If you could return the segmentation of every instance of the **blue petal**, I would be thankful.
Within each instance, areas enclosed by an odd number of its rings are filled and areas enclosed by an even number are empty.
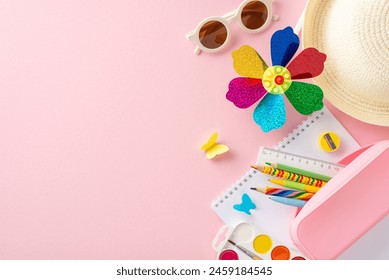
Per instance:
[[[274,33],[271,39],[271,50],[272,62],[273,66],[278,65],[284,66],[284,67],[288,64],[295,54],[299,47],[300,41],[298,36],[294,33],[292,28],[290,26],[283,29],[285,30],[280,30]]]
[[[253,118],[255,122],[259,125],[264,132],[268,132],[272,130],[281,128],[286,121],[286,116],[285,105],[283,95],[275,94],[267,94],[257,106],[253,113]]]

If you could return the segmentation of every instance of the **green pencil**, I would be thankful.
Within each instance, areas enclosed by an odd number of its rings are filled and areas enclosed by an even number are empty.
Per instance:
[[[289,166],[282,164],[274,163],[270,163],[266,162],[266,164],[271,166],[274,168],[275,168],[290,172],[305,176],[309,177],[327,182],[331,179],[333,178],[329,176],[316,173],[301,169]]]

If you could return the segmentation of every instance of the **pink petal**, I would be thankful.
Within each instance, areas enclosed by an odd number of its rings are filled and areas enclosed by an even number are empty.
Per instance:
[[[248,108],[263,97],[267,92],[265,88],[263,87],[261,79],[248,78],[242,77],[232,79],[229,85],[229,90],[226,95],[227,99],[232,102],[239,108]]]

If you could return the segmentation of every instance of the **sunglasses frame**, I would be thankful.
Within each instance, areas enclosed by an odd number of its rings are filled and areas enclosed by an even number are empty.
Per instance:
[[[277,0],[245,0],[240,4],[239,8],[232,11],[222,16],[215,16],[209,17],[203,20],[197,25],[196,29],[186,34],[187,40],[192,41],[197,45],[194,52],[197,55],[199,55],[201,51],[212,53],[220,51],[228,44],[231,35],[231,31],[229,26],[233,21],[237,20],[239,25],[241,29],[249,33],[257,33],[263,30],[269,25],[271,21],[276,21],[280,18],[277,16],[272,14],[272,3]],[[201,42],[199,36],[200,31],[203,25],[210,21],[217,21],[221,23],[225,26],[227,33],[227,37],[224,43],[220,47],[212,49],[205,47]],[[243,24],[241,15],[244,8],[247,4],[254,1],[255,2],[262,2],[266,7],[268,11],[268,16],[266,21],[260,28],[256,29],[249,29]]]

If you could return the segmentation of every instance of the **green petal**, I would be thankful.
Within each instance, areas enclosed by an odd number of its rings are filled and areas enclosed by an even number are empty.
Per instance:
[[[285,93],[288,99],[295,109],[300,113],[304,115],[308,115],[323,108],[323,91],[317,85],[300,82],[293,81],[289,89]]]

